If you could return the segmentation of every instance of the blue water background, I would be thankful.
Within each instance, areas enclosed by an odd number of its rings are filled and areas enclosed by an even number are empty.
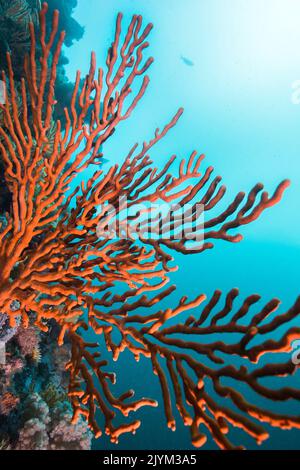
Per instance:
[[[150,52],[156,59],[150,70],[151,83],[146,94],[128,122],[122,123],[115,135],[104,147],[104,156],[114,163],[121,161],[133,143],[152,138],[155,127],[162,127],[182,105],[186,110],[179,123],[150,155],[160,167],[174,152],[181,158],[188,157],[194,149],[206,154],[205,166],[214,165],[216,174],[222,175],[228,190],[224,203],[229,201],[241,190],[248,190],[258,181],[264,182],[267,190],[273,191],[278,182],[287,177],[291,178],[292,184],[279,205],[266,212],[258,221],[241,229],[245,239],[239,244],[217,242],[214,250],[190,257],[175,256],[180,269],[171,279],[177,283],[178,291],[172,298],[172,303],[183,294],[192,298],[202,292],[209,295],[218,287],[226,294],[232,287],[239,287],[242,299],[251,293],[260,293],[265,303],[274,297],[282,298],[282,311],[292,305],[299,293],[299,271],[300,249],[299,237],[300,163],[300,106],[292,103],[292,84],[300,78],[300,3],[296,0],[120,0],[109,2],[102,0],[79,0],[75,16],[86,28],[84,38],[66,51],[70,62],[67,68],[69,77],[73,79],[77,68],[85,74],[88,69],[90,51],[95,49],[99,65],[105,65],[106,53],[112,41],[116,16],[120,10],[124,13],[124,27],[134,13],[142,14],[145,22],[153,22],[155,27],[150,38]],[[191,447],[188,429],[178,420],[175,434],[166,428],[159,386],[149,364],[143,360],[137,365],[130,355],[125,353],[113,367],[121,376],[115,388],[121,392],[128,388],[137,389],[137,396],[149,395],[160,400],[160,408],[146,408],[138,412],[136,417],[142,420],[142,425],[135,436],[127,435],[120,438],[119,449],[187,449]],[[300,431],[282,431],[270,429],[271,439],[262,445],[264,449],[283,449],[300,448]],[[235,429],[231,434],[235,443],[244,443],[249,448],[256,448],[255,442],[241,431]],[[116,448],[104,437],[95,443],[95,449]],[[285,403],[278,408],[300,414],[299,404]],[[300,373],[296,375],[288,382],[299,387]],[[205,449],[216,449],[214,442],[209,438]],[[192,61],[194,66],[185,65],[181,55]],[[264,404],[264,400],[256,398],[258,404]]]

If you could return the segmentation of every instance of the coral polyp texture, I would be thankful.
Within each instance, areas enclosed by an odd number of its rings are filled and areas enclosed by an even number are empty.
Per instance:
[[[300,312],[299,300],[286,312],[276,314],[280,301],[273,299],[262,308],[257,295],[249,296],[236,308],[237,289],[230,290],[224,302],[219,290],[208,301],[203,293],[191,301],[184,297],[172,308],[155,307],[175,290],[175,286],[169,284],[169,275],[174,269],[172,253],[191,254],[211,249],[216,241],[238,242],[242,239],[239,228],[254,221],[267,209],[279,202],[289,182],[284,180],[270,196],[258,183],[248,194],[238,193],[226,209],[221,205],[226,189],[210,167],[203,167],[203,157],[195,152],[174,171],[175,157],[167,160],[159,170],[150,159],[149,152],[176,124],[184,110],[179,110],[166,126],[157,130],[151,140],[131,149],[121,165],[113,165],[106,173],[101,166],[101,147],[114,133],[119,123],[128,119],[142,98],[149,84],[148,70],[154,59],[144,59],[152,24],[143,27],[141,16],[134,16],[125,35],[121,33],[122,14],[118,15],[114,40],[108,52],[105,69],[97,69],[95,54],[91,57],[90,69],[83,79],[78,71],[71,103],[65,110],[64,125],[55,118],[57,68],[65,33],[58,33],[59,13],[55,10],[51,31],[46,31],[47,3],[40,12],[40,35],[30,23],[31,52],[26,56],[20,90],[16,91],[11,56],[7,54],[8,74],[3,73],[2,79],[6,84],[6,101],[1,107],[0,148],[5,170],[5,182],[11,194],[11,208],[2,219],[0,235],[0,337],[14,338],[28,360],[39,362],[43,356],[43,344],[57,337],[62,353],[55,351],[55,365],[66,361],[65,367],[68,374],[68,396],[73,410],[74,442],[82,434],[83,419],[98,439],[104,431],[116,444],[123,433],[136,432],[141,422],[128,416],[145,406],[155,407],[163,403],[168,427],[175,431],[178,416],[190,428],[192,444],[197,447],[204,446],[208,432],[221,449],[240,449],[226,437],[230,427],[241,428],[260,443],[268,437],[264,424],[285,429],[300,428],[300,416],[285,416],[280,409],[280,402],[300,398],[300,391],[287,386],[275,389],[261,383],[264,378],[290,376],[296,368],[289,359],[283,363],[282,353],[290,350],[292,341],[300,335],[294,321]],[[146,214],[154,203],[176,204],[190,221],[196,218],[198,204],[203,208],[204,220],[196,227],[203,240],[192,245],[189,236],[176,236],[181,226],[182,214],[174,214],[173,225],[174,237],[148,238],[144,233],[151,228],[143,217],[138,237],[99,238],[99,229],[107,218],[107,206],[122,211],[118,201],[125,198],[129,209],[143,204]],[[137,361],[143,356],[150,361],[161,388],[161,397],[134,399],[132,389],[119,396],[112,394],[116,378],[106,360],[102,359],[96,336],[102,338],[113,360],[117,361],[121,352],[130,351]],[[34,414],[23,426],[16,448],[30,448],[36,432],[39,436],[40,448],[53,448],[69,434],[69,424],[61,422],[49,429],[49,418],[38,420]],[[32,391],[26,399],[42,403],[48,417],[48,404],[57,404],[64,391],[50,384],[40,395]],[[19,402],[6,383],[3,405],[6,414]],[[251,401],[256,395],[275,404],[277,412],[261,408]],[[262,357],[270,353],[275,355],[270,364],[261,363]],[[162,228],[167,223],[162,215],[152,223]],[[92,166],[96,169],[88,180],[84,171]],[[86,447],[91,439],[87,434],[80,448]],[[239,365],[232,364],[232,356],[240,360]],[[131,217],[131,224],[138,221],[138,215]],[[81,174],[82,182],[74,189]],[[275,341],[278,329],[282,336]],[[69,448],[60,443],[57,448]]]

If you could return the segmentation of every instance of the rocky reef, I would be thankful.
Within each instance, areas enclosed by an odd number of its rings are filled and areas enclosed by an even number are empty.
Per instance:
[[[17,97],[21,100],[21,80],[24,75],[24,60],[26,55],[30,50],[30,33],[29,26],[32,22],[36,28],[39,29],[39,13],[41,9],[41,0],[0,0],[0,70],[7,72],[7,65],[6,54],[9,53],[12,59]],[[52,15],[56,8],[60,9],[60,16],[59,31],[66,31],[65,42],[65,46],[70,47],[76,41],[80,40],[84,33],[84,29],[72,16],[77,4],[77,0],[48,0],[48,7]],[[66,54],[62,51],[57,68],[57,80],[55,88],[56,99],[58,104],[55,111],[55,118],[64,121],[64,114],[63,109],[70,102],[74,84],[68,80],[65,71],[65,65],[69,63]],[[3,162],[0,157],[0,183],[1,187],[0,200],[0,214],[9,210],[11,206],[11,194],[6,184],[4,176],[4,169]],[[50,30],[51,27],[51,14],[47,18],[47,25]],[[0,124],[2,119],[2,113],[0,110]],[[29,116],[32,111],[29,107]],[[36,52],[41,53],[40,49]]]
[[[285,413],[281,403],[291,400],[300,401],[300,389],[285,385],[298,368],[290,359],[293,340],[299,337],[300,296],[287,311],[282,312],[277,297],[261,304],[258,293],[242,299],[235,287],[225,295],[218,289],[210,297],[201,292],[191,299],[184,295],[174,304],[169,297],[177,287],[169,282],[179,253],[185,255],[199,254],[212,249],[219,242],[238,243],[243,239],[242,230],[245,225],[255,222],[264,212],[280,202],[290,183],[284,179],[270,195],[259,182],[248,192],[241,191],[224,200],[226,188],[212,166],[206,167],[203,154],[193,151],[188,158],[177,163],[175,155],[156,167],[149,152],[177,123],[184,111],[181,107],[163,128],[157,128],[152,139],[130,149],[121,166],[112,163],[108,171],[101,168],[101,147],[130,116],[142,99],[149,85],[148,71],[153,61],[146,53],[152,23],[144,25],[141,15],[134,15],[124,33],[122,14],[117,16],[114,40],[108,51],[105,68],[98,68],[95,53],[91,54],[90,68],[87,74],[77,73],[72,98],[65,110],[65,127],[56,114],[60,107],[56,92],[60,66],[60,54],[66,37],[59,25],[59,11],[54,11],[49,29],[49,6],[44,2],[40,15],[40,27],[36,28],[33,20],[29,25],[31,46],[24,65],[24,78],[21,82],[21,101],[11,55],[7,53],[7,74],[2,75],[8,92],[4,103],[0,105],[3,121],[0,127],[0,149],[4,163],[4,178],[12,195],[11,210],[6,212],[0,226],[0,313],[2,333],[1,402],[1,440],[3,449],[87,449],[91,442],[90,429],[97,439],[106,434],[114,445],[126,433],[136,434],[142,421],[131,417],[142,408],[163,406],[167,425],[174,432],[179,419],[189,429],[193,446],[202,448],[210,436],[221,450],[243,449],[230,433],[231,428],[240,428],[260,446],[269,436],[269,428],[300,429],[300,416]],[[121,393],[116,384],[115,363],[125,351],[138,362],[140,358],[147,360],[160,387],[159,397],[136,397],[132,387]],[[153,207],[167,205],[170,213],[151,217]],[[109,232],[106,225],[117,216],[118,225]],[[282,386],[274,389],[270,378],[280,378]],[[123,212],[125,200],[133,215]],[[264,363],[264,357],[273,354],[272,362]],[[192,239],[186,228],[193,224]]]

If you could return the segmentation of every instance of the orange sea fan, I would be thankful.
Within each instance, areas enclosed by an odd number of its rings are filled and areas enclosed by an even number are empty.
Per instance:
[[[247,313],[259,299],[251,295],[234,313],[234,301],[238,294],[236,288],[227,295],[224,306],[218,308],[222,295],[218,290],[201,311],[204,294],[189,302],[184,296],[176,307],[152,313],[152,308],[175,289],[168,285],[172,250],[187,254],[212,248],[217,239],[238,243],[242,237],[236,229],[257,219],[263,211],[279,201],[289,182],[283,181],[270,197],[259,183],[247,194],[240,192],[226,208],[218,209],[226,190],[218,176],[214,178],[212,166],[202,171],[203,156],[193,152],[187,162],[181,161],[177,175],[170,173],[173,157],[158,171],[147,153],[176,124],[182,113],[182,108],[162,130],[157,129],[153,139],[131,149],[121,166],[113,165],[106,174],[100,169],[70,195],[69,187],[76,177],[91,165],[98,165],[100,147],[114,132],[120,122],[128,118],[147,89],[149,78],[145,75],[154,59],[143,59],[151,24],[143,29],[141,16],[133,16],[125,37],[121,35],[122,15],[118,15],[115,37],[107,56],[106,71],[96,69],[96,57],[92,53],[90,70],[82,84],[78,71],[71,106],[65,109],[66,129],[57,121],[53,131],[56,72],[64,35],[57,36],[59,13],[54,13],[52,31],[46,32],[47,5],[44,3],[40,16],[41,67],[36,66],[36,35],[31,24],[31,54],[26,58],[22,83],[22,110],[17,102],[11,58],[7,55],[9,75],[3,77],[8,89],[7,102],[2,106],[4,125],[0,129],[0,149],[5,166],[5,178],[12,195],[12,208],[0,232],[0,313],[9,315],[12,326],[20,315],[25,329],[33,318],[35,326],[46,332],[48,320],[55,320],[61,329],[59,345],[67,336],[72,346],[72,356],[66,367],[70,374],[69,394],[74,412],[73,422],[83,415],[98,438],[101,434],[97,411],[104,416],[106,432],[115,443],[124,432],[135,432],[141,424],[138,420],[114,426],[116,412],[126,416],[144,406],[157,406],[157,400],[145,398],[130,402],[132,389],[117,398],[110,392],[116,376],[106,371],[106,361],[101,361],[98,344],[86,342],[84,332],[89,329],[105,340],[106,347],[116,361],[123,350],[129,350],[137,360],[142,356],[148,358],[160,382],[168,426],[174,430],[176,426],[171,397],[171,389],[174,394],[177,408],[185,424],[190,427],[193,445],[201,447],[207,438],[198,428],[205,426],[221,449],[236,448],[226,436],[230,425],[240,427],[260,443],[268,436],[259,421],[283,428],[300,427],[300,418],[267,411],[251,403],[233,388],[223,385],[221,381],[225,376],[242,383],[265,398],[275,401],[300,398],[300,391],[286,387],[275,391],[259,383],[259,378],[292,374],[296,368],[290,362],[252,368],[225,365],[224,356],[233,355],[254,364],[267,352],[277,353],[289,350],[291,341],[300,334],[300,328],[289,328],[279,341],[264,339],[263,335],[272,332],[294,320],[299,314],[299,301],[287,312],[268,320],[280,303],[275,299],[248,320]],[[143,203],[174,202],[183,209],[188,220],[196,219],[196,202],[203,206],[206,221],[199,226],[204,241],[190,249],[188,237],[151,239],[144,236],[147,226],[142,222],[139,239],[100,239],[96,230],[103,222],[104,212],[95,209],[106,205],[117,207],[117,202],[126,196],[129,208]],[[228,400],[225,406],[207,392],[207,381],[212,384],[217,397]],[[211,339],[215,333],[234,336],[231,343]],[[186,311],[200,308],[200,317],[186,317]],[[173,230],[180,229],[181,216],[174,214]],[[153,224],[163,228],[167,221],[160,216]],[[112,289],[121,283],[125,288],[119,295]],[[19,311],[11,311],[12,301],[18,301]],[[211,341],[195,341],[194,337],[209,337]],[[140,80],[140,87],[135,94],[133,84]],[[254,338],[262,340],[259,344],[249,345]],[[178,324],[167,322],[177,316]],[[50,144],[48,136],[50,128],[52,137]],[[217,214],[210,217],[212,208]],[[203,356],[212,364],[206,365]]]

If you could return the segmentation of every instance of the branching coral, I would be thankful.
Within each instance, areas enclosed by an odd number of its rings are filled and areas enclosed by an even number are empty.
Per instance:
[[[171,158],[160,170],[154,167],[148,153],[176,124],[182,113],[182,108],[162,130],[157,129],[153,139],[131,149],[121,166],[113,165],[106,174],[100,169],[71,193],[70,186],[87,167],[99,164],[100,147],[114,132],[119,123],[128,118],[143,96],[149,83],[147,73],[153,58],[143,59],[152,24],[143,29],[141,16],[134,16],[125,35],[121,34],[122,15],[118,15],[115,37],[106,60],[107,71],[96,69],[96,58],[93,52],[89,72],[82,85],[79,71],[70,107],[65,109],[65,130],[58,119],[52,128],[56,100],[54,91],[59,58],[64,38],[63,33],[57,38],[59,12],[54,12],[52,31],[46,32],[47,5],[44,3],[40,16],[41,66],[37,68],[35,31],[31,24],[31,50],[25,61],[25,75],[21,83],[22,104],[18,104],[10,55],[7,55],[9,76],[2,75],[9,91],[3,110],[4,125],[0,130],[0,148],[5,165],[5,179],[13,196],[12,209],[0,233],[0,311],[9,317],[12,328],[20,315],[25,329],[34,316],[34,325],[46,333],[49,320],[55,320],[61,329],[59,345],[67,338],[72,344],[72,356],[66,367],[70,374],[69,394],[74,412],[73,423],[84,416],[97,437],[101,435],[97,410],[104,416],[106,432],[114,443],[125,432],[135,432],[140,425],[138,420],[114,425],[116,413],[126,416],[144,406],[157,406],[156,400],[145,398],[129,401],[135,394],[131,390],[116,398],[110,390],[116,376],[106,371],[106,361],[101,360],[97,344],[88,342],[85,331],[89,329],[103,338],[115,361],[124,350],[130,350],[138,361],[140,355],[148,358],[160,382],[168,426],[176,429],[172,410],[171,389],[184,423],[191,428],[192,441],[195,446],[202,446],[206,439],[198,427],[204,425],[220,447],[226,449],[235,448],[226,437],[229,424],[241,428],[260,442],[268,436],[257,420],[283,428],[299,427],[299,419],[269,412],[247,401],[235,388],[223,385],[221,381],[225,377],[243,383],[262,396],[274,401],[300,398],[300,392],[290,388],[272,390],[258,383],[261,378],[291,374],[294,370],[292,363],[272,364],[251,369],[247,363],[258,363],[261,356],[269,352],[276,353],[288,350],[292,339],[300,334],[300,328],[290,328],[279,341],[262,338],[296,318],[299,313],[299,301],[287,312],[267,322],[267,317],[278,307],[278,301],[274,300],[249,320],[248,311],[258,300],[257,296],[248,297],[237,312],[233,313],[233,302],[239,293],[233,289],[226,298],[225,306],[213,314],[222,294],[217,290],[198,318],[181,319],[189,309],[198,308],[205,300],[204,294],[192,301],[182,298],[177,307],[155,312],[149,311],[175,289],[168,285],[168,273],[173,270],[170,250],[186,254],[212,249],[216,240],[238,242],[243,238],[237,229],[257,219],[263,211],[278,202],[289,183],[282,182],[271,197],[259,183],[246,195],[240,192],[226,209],[218,209],[226,189],[210,167],[203,171],[203,157],[194,152],[186,162],[182,161],[176,176],[170,172],[176,157]],[[99,230],[107,220],[107,207],[116,207],[122,223],[122,207],[117,203],[125,198],[129,209],[143,205],[146,216],[151,209],[149,205],[163,202],[183,209],[186,219],[192,222],[197,218],[197,205],[203,206],[204,222],[197,227],[204,241],[190,247],[190,239],[184,234],[179,238],[182,216],[175,211],[172,224],[174,236],[169,238],[148,238],[145,233],[150,229],[163,228],[168,221],[161,214],[150,228],[143,217],[136,240],[129,231],[124,238],[99,238]],[[228,399],[238,410],[223,405],[209,394],[206,387],[209,380],[218,397]],[[246,362],[240,368],[225,364],[224,355],[235,355]],[[14,300],[20,307],[17,312],[9,308]],[[211,339],[216,333],[227,342]],[[51,127],[54,143],[47,138]],[[132,226],[137,222],[137,214],[131,217]],[[122,293],[113,289],[122,284]],[[250,341],[262,340],[250,347]],[[212,209],[218,215],[210,216]],[[204,358],[212,362],[207,366]],[[29,108],[33,119],[28,118]]]

